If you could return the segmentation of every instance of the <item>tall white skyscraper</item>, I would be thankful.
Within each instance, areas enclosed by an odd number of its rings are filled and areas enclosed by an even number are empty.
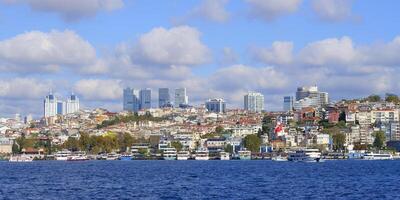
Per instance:
[[[45,97],[44,104],[44,117],[49,117],[56,116],[57,114],[58,102],[56,96],[51,93]]]
[[[186,93],[186,88],[178,88],[176,89],[175,90],[175,98],[174,105],[175,107],[179,107],[183,105],[188,105],[188,97]]]
[[[79,111],[80,108],[79,99],[75,94],[71,94],[67,100],[66,103],[66,114],[74,113],[78,111]]]
[[[250,92],[244,96],[244,109],[253,112],[261,112],[263,109],[264,111],[264,95],[260,94],[262,93],[252,92]]]

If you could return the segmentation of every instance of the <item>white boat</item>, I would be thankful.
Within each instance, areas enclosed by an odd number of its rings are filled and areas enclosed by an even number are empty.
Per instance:
[[[392,155],[393,154],[387,153],[378,153],[368,152],[363,155],[362,159],[367,160],[392,160],[394,159]]]
[[[14,156],[11,156],[9,160],[9,162],[31,162],[33,161],[33,157],[25,155],[18,155]]]
[[[188,160],[190,158],[190,154],[189,151],[181,151],[177,153],[177,160]]]
[[[84,154],[86,153],[80,152],[78,153],[76,153],[70,156],[68,156],[67,161],[85,161],[90,159]]]
[[[251,160],[251,151],[244,149],[243,150],[239,150],[238,153],[239,159],[242,160]]]
[[[195,156],[195,160],[209,160],[209,151],[205,148],[201,148],[197,150],[196,151]]]
[[[65,161],[69,159],[67,158],[72,155],[71,151],[67,150],[64,150],[56,152],[55,156],[54,154],[55,160],[61,161]]]
[[[279,156],[275,156],[271,158],[272,161],[276,161],[280,162],[284,161],[288,161],[288,158],[286,157],[282,157],[280,154]]]
[[[220,152],[219,157],[220,155],[220,160],[230,160],[230,153],[228,152]]]
[[[288,156],[288,161],[299,162],[322,162],[321,156],[321,152],[317,149],[299,149],[301,150],[297,150],[294,152],[290,152]]]
[[[118,154],[114,153],[109,153],[108,155],[107,153],[106,160],[118,160],[120,156]]]
[[[169,148],[165,148],[163,151],[163,156],[164,160],[176,160],[177,158],[177,152],[175,148],[173,148],[167,147]]]

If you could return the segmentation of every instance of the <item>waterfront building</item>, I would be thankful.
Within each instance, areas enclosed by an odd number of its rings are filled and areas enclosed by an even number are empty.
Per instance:
[[[170,95],[169,88],[159,88],[159,108],[161,108],[168,107],[170,104]]]
[[[44,117],[49,117],[56,116],[58,112],[57,113],[58,103],[56,96],[53,94],[51,93],[45,97],[44,104]]]
[[[226,106],[226,102],[221,98],[216,98],[214,99],[209,99],[205,104],[206,108],[209,112],[220,113],[224,113],[225,111]]]
[[[66,114],[68,114],[75,113],[75,112],[79,111],[80,107],[79,99],[76,95],[72,93],[69,97],[66,102]]]
[[[264,96],[260,93],[254,92],[250,92],[244,96],[244,109],[253,112],[262,112],[263,109],[264,111]]]
[[[283,111],[292,111],[293,109],[294,104],[293,97],[291,96],[286,96],[284,97],[283,106]]]
[[[138,112],[140,108],[139,91],[128,87],[123,90],[123,110],[125,111]]]
[[[175,89],[175,97],[174,106],[178,108],[179,107],[183,107],[187,105],[188,105],[188,97],[186,92],[186,88],[179,88]]]
[[[139,93],[140,99],[140,109],[150,109],[151,107],[151,89],[147,88],[145,89],[140,90],[140,95]]]

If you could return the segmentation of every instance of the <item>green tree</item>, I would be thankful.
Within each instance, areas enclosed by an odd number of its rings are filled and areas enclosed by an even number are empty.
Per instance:
[[[215,132],[218,134],[222,134],[224,130],[224,128],[223,127],[219,125],[219,127],[218,125],[215,129]]]
[[[344,146],[346,138],[345,134],[341,133],[338,133],[332,136],[333,142],[333,149],[336,151],[344,150]]]
[[[71,151],[76,151],[80,150],[79,145],[79,141],[74,137],[68,137],[67,141],[65,143],[64,141],[63,147]]]
[[[367,97],[366,100],[370,102],[377,102],[381,101],[381,97],[378,95],[371,95]]]
[[[229,152],[231,155],[233,152],[233,146],[231,144],[227,144],[226,146],[225,144],[224,150],[225,152]]]
[[[387,93],[385,99],[385,101],[389,102],[398,103],[399,101],[399,97],[397,95],[393,94]]]
[[[90,136],[86,133],[81,133],[80,135],[79,142],[79,146],[81,150],[88,152],[90,151],[92,147],[91,145]]]
[[[172,141],[171,144],[171,146],[175,148],[178,152],[182,150],[183,146],[181,143],[182,142],[176,141]]]
[[[253,152],[259,152],[259,149],[261,145],[261,139],[255,134],[251,134],[246,136],[243,141],[245,148]]]
[[[374,131],[375,140],[374,138],[373,146],[377,148],[378,149],[382,149],[384,146],[385,140],[386,142],[385,133],[382,131],[376,131],[375,133]]]

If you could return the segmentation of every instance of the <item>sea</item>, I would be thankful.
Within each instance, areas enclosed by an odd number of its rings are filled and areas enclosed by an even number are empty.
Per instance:
[[[20,163],[0,162],[0,199],[30,199],[34,200],[49,199],[105,199],[226,199],[356,199],[360,200],[369,199],[400,199],[400,161],[376,161],[346,160],[328,161],[321,163],[311,163],[277,162],[264,160],[200,161],[166,161],[161,160],[157,161],[87,161],[79,162],[57,161],[36,161],[29,163]]]

